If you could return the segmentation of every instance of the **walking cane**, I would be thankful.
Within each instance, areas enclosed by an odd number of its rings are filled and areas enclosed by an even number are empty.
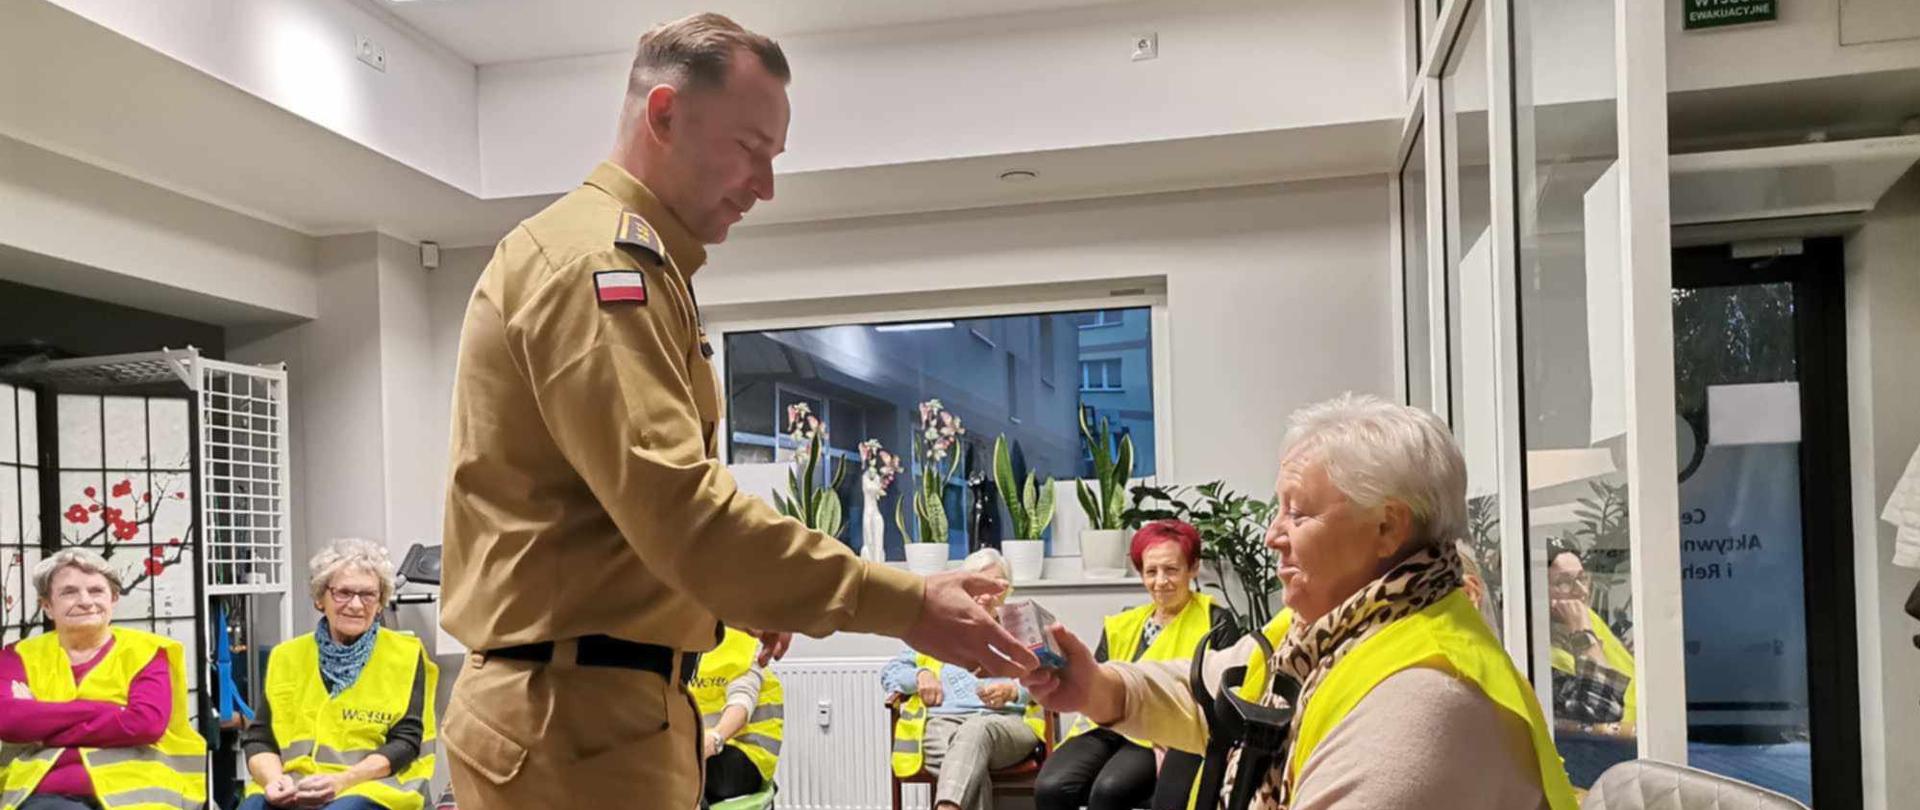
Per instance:
[[[1203,675],[1203,662],[1208,644],[1204,639],[1194,652],[1190,672],[1190,689],[1208,724],[1209,740],[1202,770],[1196,784],[1194,810],[1221,810],[1219,798],[1230,753],[1235,747],[1242,749],[1233,792],[1224,810],[1246,810],[1273,763],[1284,762],[1289,746],[1288,736],[1300,685],[1293,677],[1269,671],[1270,684],[1262,693],[1278,694],[1283,700],[1283,706],[1269,707],[1242,698],[1238,693],[1247,673],[1245,664],[1224,670],[1218,695],[1207,695]],[[1257,631],[1253,634],[1263,656],[1271,662],[1273,650],[1265,636]]]

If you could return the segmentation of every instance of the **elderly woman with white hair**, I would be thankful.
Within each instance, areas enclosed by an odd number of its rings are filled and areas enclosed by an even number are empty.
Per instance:
[[[1462,563],[1452,542],[1465,534],[1465,465],[1443,422],[1423,411],[1351,394],[1301,410],[1291,418],[1277,488],[1280,510],[1268,533],[1288,610],[1263,632],[1276,648],[1271,659],[1259,654],[1253,637],[1203,662],[1202,675],[1214,687],[1228,667],[1247,666],[1237,696],[1270,708],[1284,705],[1266,674],[1271,671],[1298,685],[1285,750],[1235,784],[1246,749],[1219,739],[1210,748],[1208,721],[1189,684],[1190,662],[1097,663],[1085,644],[1057,625],[1053,631],[1067,654],[1065,670],[1026,675],[1025,683],[1040,702],[1057,711],[1081,711],[1116,730],[1180,750],[1209,753],[1208,775],[1229,761],[1216,793],[1200,797],[1199,807],[1232,806],[1302,810],[1338,807],[1393,808],[1453,807],[1572,810],[1576,800],[1529,682],[1517,671],[1464,589]]]
[[[198,808],[206,801],[205,742],[192,728],[186,694],[185,650],[179,641],[113,624],[113,613],[124,588],[119,573],[95,552],[77,548],[60,551],[36,564],[32,578],[44,613],[54,626],[54,633],[32,636],[0,652],[0,742],[17,747],[0,783],[0,808],[7,810],[79,810],[83,808],[164,807]]]
[[[426,804],[435,761],[433,702],[438,674],[417,637],[380,626],[380,615],[394,594],[394,568],[384,547],[366,540],[338,540],[311,560],[311,595],[322,616],[315,632],[281,643],[271,653],[264,685],[266,702],[240,740],[252,778],[241,809],[298,808],[421,810]]]
[[[894,728],[892,768],[902,778],[925,770],[938,776],[932,798],[934,810],[984,810],[993,804],[989,771],[1011,767],[1033,756],[1045,733],[1044,713],[1017,682],[1010,679],[982,679],[963,667],[949,665],[907,648],[886,665],[881,674],[883,686],[903,699]],[[971,554],[962,564],[964,570],[992,575],[1004,583],[1012,581],[1009,565],[996,549],[986,548]],[[976,599],[996,619],[1011,589]]]

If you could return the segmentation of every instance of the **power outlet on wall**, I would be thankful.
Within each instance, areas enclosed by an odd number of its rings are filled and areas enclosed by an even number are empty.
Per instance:
[[[387,54],[384,47],[365,35],[358,35],[356,43],[356,55],[358,60],[379,71],[385,72],[387,68]]]

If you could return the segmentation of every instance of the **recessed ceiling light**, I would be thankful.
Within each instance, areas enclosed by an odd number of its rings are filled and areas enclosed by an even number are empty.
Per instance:
[[[950,321],[940,321],[938,322],[922,322],[878,325],[874,327],[874,331],[884,333],[930,331],[952,329],[956,325]]]
[[[1032,170],[1020,169],[1015,169],[1002,172],[998,178],[1005,182],[1020,183],[1030,181],[1037,178],[1037,172]]]

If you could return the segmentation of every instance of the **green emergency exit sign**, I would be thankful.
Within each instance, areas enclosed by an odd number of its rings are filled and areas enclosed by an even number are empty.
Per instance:
[[[1777,0],[1684,0],[1684,28],[1688,30],[1770,21],[1777,19]]]

